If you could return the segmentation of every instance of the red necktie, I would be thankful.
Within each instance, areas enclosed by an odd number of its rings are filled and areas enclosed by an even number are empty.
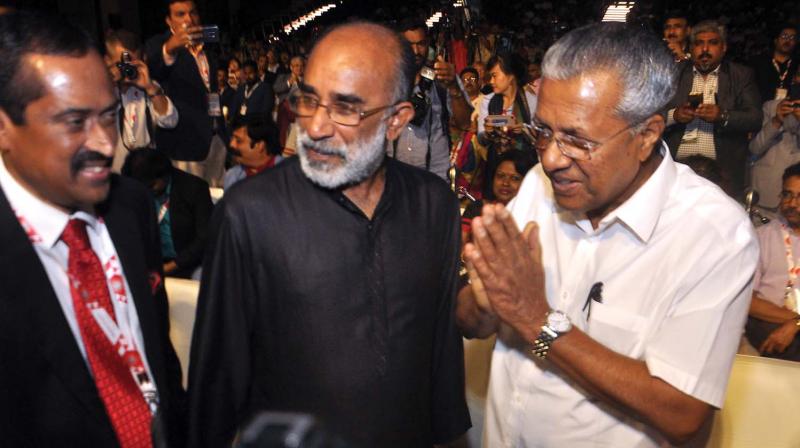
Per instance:
[[[68,266],[68,273],[73,304],[89,363],[93,372],[95,383],[121,447],[126,448],[152,447],[150,427],[151,423],[151,414],[142,394],[129,369],[90,311],[87,302],[96,302],[97,306],[104,308],[111,318],[115,320],[114,312],[105,275],[100,260],[92,249],[86,231],[86,223],[82,220],[71,218],[60,239],[69,247]]]

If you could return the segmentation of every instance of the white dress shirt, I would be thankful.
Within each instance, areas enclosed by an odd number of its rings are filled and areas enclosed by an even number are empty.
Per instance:
[[[86,229],[91,246],[104,266],[111,257],[116,255],[116,251],[104,221],[92,215],[80,211],[69,214],[43,201],[20,185],[9,172],[0,157],[0,186],[16,215],[35,231],[36,237],[33,246],[45,270],[76,343],[91,373],[91,367],[88,361],[79,326],[75,313],[67,275],[69,248],[60,238],[69,220],[73,218],[81,219],[87,223]],[[129,328],[131,334],[127,335],[134,343],[141,356],[150,378],[153,378],[147,359],[137,313],[124,270],[121,270],[125,289],[128,293],[128,306],[124,306],[117,301],[111,293],[111,301],[117,321],[121,329]],[[110,292],[112,287],[109,282]]]
[[[171,130],[176,127],[179,119],[178,112],[169,97],[165,96],[167,103],[167,110],[164,114],[160,114],[153,105],[152,101],[148,101],[146,92],[136,87],[129,87],[126,91],[120,94],[123,117],[123,125],[119,143],[130,149],[149,147],[153,136],[149,135],[146,119],[148,108],[153,121],[152,126]]]
[[[601,220],[595,231],[587,218],[558,208],[550,184],[540,164],[530,171],[509,208],[520,228],[530,221],[538,222],[548,302],[552,308],[566,312],[573,324],[599,343],[630,358],[644,361],[651,375],[696,398],[719,408],[723,403],[728,377],[748,310],[758,248],[753,229],[742,208],[717,187],[671,159],[665,144],[660,147],[663,159],[656,171],[628,200]],[[549,362],[535,359],[530,347],[509,328],[501,326],[492,359],[484,442],[485,447],[655,447],[665,442],[659,434],[609,406],[591,398]],[[603,282],[602,303],[592,301],[590,319],[583,308],[593,283]]]
[[[685,131],[677,152],[677,157],[679,160],[694,155],[701,155],[716,161],[716,152],[714,138],[714,123],[710,123],[699,118],[695,118],[686,125]],[[718,91],[719,69],[719,65],[715,70],[705,76],[698,72],[696,68],[693,69],[693,82],[690,94],[703,94],[703,104],[716,104],[716,95]]]

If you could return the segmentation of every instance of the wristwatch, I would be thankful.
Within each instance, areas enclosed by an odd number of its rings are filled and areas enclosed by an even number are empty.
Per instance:
[[[726,110],[722,110],[720,116],[720,121],[722,122],[721,127],[726,127],[728,123],[729,119],[729,112]]]
[[[541,326],[541,331],[533,344],[532,353],[540,359],[545,359],[548,355],[551,344],[559,337],[572,329],[572,325],[566,314],[558,310],[553,310],[548,313],[545,325]]]

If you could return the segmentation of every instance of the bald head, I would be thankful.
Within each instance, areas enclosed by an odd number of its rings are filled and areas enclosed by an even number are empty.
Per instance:
[[[330,28],[320,39],[312,50],[308,62],[309,66],[321,55],[336,55],[340,66],[360,67],[368,64],[377,81],[385,84],[393,93],[392,101],[396,102],[405,100],[409,97],[411,88],[416,72],[413,53],[405,40],[389,28],[372,22],[353,22]]]

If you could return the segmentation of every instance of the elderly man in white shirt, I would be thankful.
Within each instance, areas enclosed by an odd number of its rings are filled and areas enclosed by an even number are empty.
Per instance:
[[[654,447],[691,441],[714,410],[722,405],[728,377],[748,309],[758,249],[751,225],[740,207],[715,186],[674,161],[660,138],[666,124],[660,112],[674,93],[674,63],[663,43],[649,33],[617,24],[594,24],[568,33],[548,50],[543,63],[543,78],[532,128],[541,163],[527,175],[517,196],[507,207],[489,204],[473,222],[473,241],[464,248],[472,283],[460,292],[457,316],[465,335],[479,337],[498,334],[491,367],[484,445],[488,447]]]

